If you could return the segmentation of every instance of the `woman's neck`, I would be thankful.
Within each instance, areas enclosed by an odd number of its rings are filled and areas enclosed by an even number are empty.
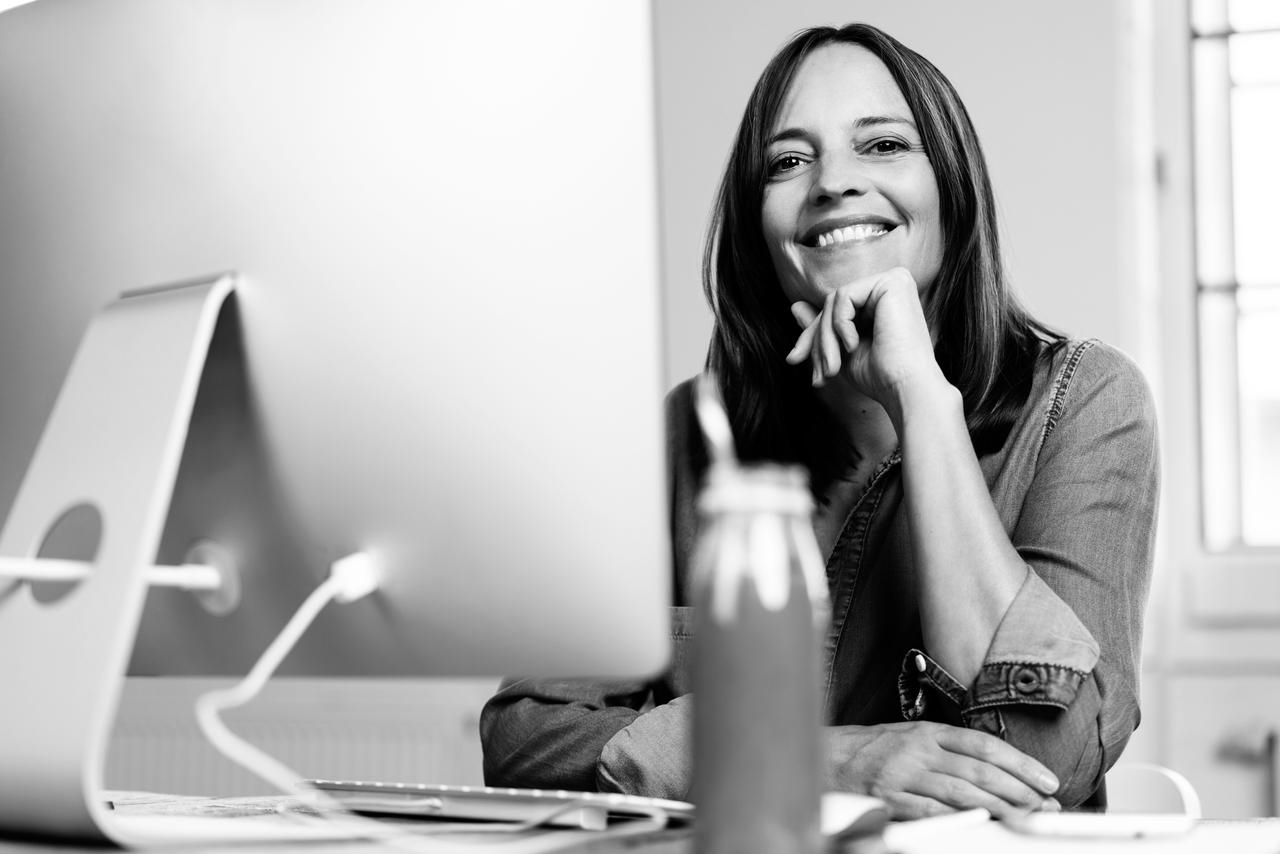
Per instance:
[[[844,473],[859,470],[866,465],[876,465],[898,445],[898,438],[891,420],[885,410],[875,400],[860,392],[847,382],[837,380],[813,391],[822,409],[828,416],[808,450],[812,465],[839,479]]]

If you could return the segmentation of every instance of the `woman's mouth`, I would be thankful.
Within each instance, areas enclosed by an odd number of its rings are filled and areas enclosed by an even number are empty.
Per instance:
[[[882,223],[847,226],[819,234],[816,240],[816,246],[820,248],[842,243],[866,241],[887,234],[891,229]]]
[[[865,242],[882,237],[895,229],[897,224],[878,219],[872,221],[852,222],[846,220],[842,223],[834,222],[826,226],[820,225],[806,234],[800,242],[804,246],[811,248],[824,248],[843,244]]]

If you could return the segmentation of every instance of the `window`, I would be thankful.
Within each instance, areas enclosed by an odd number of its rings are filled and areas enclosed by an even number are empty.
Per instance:
[[[1280,4],[1274,0],[1192,0],[1196,265],[1197,304],[1199,329],[1202,498],[1205,545],[1211,552],[1280,546]]]

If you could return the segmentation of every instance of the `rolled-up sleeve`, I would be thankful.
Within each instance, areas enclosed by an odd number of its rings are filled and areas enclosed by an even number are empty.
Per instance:
[[[482,711],[480,725],[484,754],[484,772],[486,785],[613,792],[679,800],[687,799],[692,780],[690,738],[692,697],[689,693],[642,711],[639,705],[651,696],[651,686],[641,683],[519,679],[506,681]]]
[[[592,791],[597,789],[597,765],[606,744],[640,716],[640,706],[650,697],[650,686],[642,682],[606,682],[579,680],[516,679],[504,681],[498,692],[485,704],[480,717],[484,778],[487,785]]]
[[[1153,403],[1143,377],[1123,355],[1098,344],[1074,353],[1064,366],[1043,423],[1033,479],[1009,537],[1030,570],[995,634],[973,685],[961,685],[919,649],[907,652],[899,680],[903,714],[910,719],[926,716],[930,701],[943,704],[966,725],[1000,736],[1050,767],[1063,783],[1057,797],[1066,807],[1081,803],[1100,786],[1103,774],[1116,760],[1139,721],[1138,682],[1143,615],[1152,567],[1158,491],[1158,455]]]
[[[638,716],[632,723],[618,732],[604,747],[597,768],[597,785],[599,790],[675,800],[688,800],[692,786],[691,739],[693,694],[686,694]]]

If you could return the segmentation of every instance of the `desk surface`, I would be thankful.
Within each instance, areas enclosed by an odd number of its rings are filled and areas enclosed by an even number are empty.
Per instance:
[[[591,831],[549,830],[514,835],[476,831],[472,824],[464,834],[413,835],[410,846],[392,848],[384,843],[367,839],[313,838],[282,842],[278,837],[265,846],[264,840],[214,841],[200,835],[209,821],[225,827],[272,828],[263,835],[298,826],[278,810],[285,799],[273,797],[219,799],[152,795],[116,796],[116,814],[155,822],[154,828],[180,828],[185,821],[195,836],[184,842],[147,846],[146,850],[181,852],[185,854],[227,854],[264,849],[283,854],[361,854],[411,849],[422,854],[463,854],[492,851],[508,854],[540,854],[559,851],[568,854],[692,854],[694,846],[690,829],[672,829],[627,836],[612,836]],[[1190,834],[1164,839],[1132,840],[1091,840],[1031,837],[1013,833],[995,821],[948,827],[945,820],[932,829],[927,821],[891,825],[884,840],[860,840],[840,847],[842,854],[898,852],[902,854],[967,854],[1000,854],[1004,853],[1063,854],[1085,850],[1095,854],[1185,854],[1226,851],[1232,854],[1280,854],[1280,819],[1201,822]],[[0,854],[50,854],[55,851],[102,854],[103,848],[0,838]],[[393,826],[440,829],[443,825],[411,821]]]
[[[545,829],[514,834],[483,830],[483,825],[393,819],[364,821],[358,826],[342,825],[341,819],[328,820],[280,810],[289,800],[283,797],[212,798],[134,793],[110,793],[114,816],[134,830],[156,838],[139,850],[181,852],[185,854],[231,854],[260,849],[285,854],[304,851],[308,854],[363,854],[407,849],[424,854],[468,854],[496,850],[508,854],[540,854],[559,851],[568,854],[615,854],[622,851],[638,854],[691,854],[693,833],[685,828],[630,834],[562,829]],[[50,854],[55,851],[103,854],[103,848],[90,845],[0,837],[0,854]],[[364,838],[361,834],[385,831],[407,844]]]

